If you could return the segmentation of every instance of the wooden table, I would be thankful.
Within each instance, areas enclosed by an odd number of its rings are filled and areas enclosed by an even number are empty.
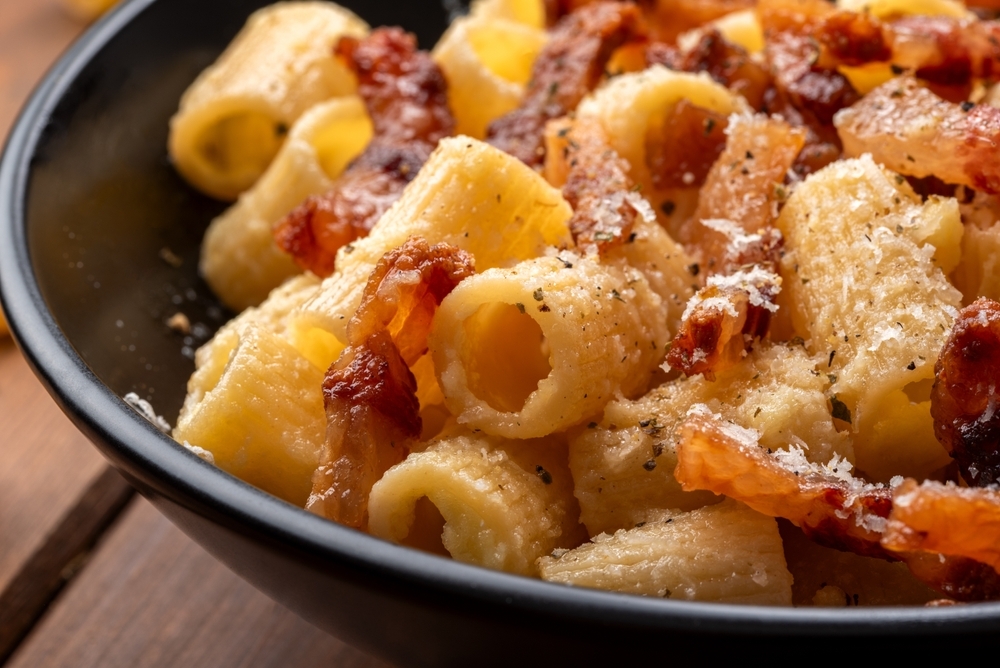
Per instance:
[[[0,336],[0,665],[19,668],[48,666],[99,667],[172,666],[346,666],[369,667],[383,665],[309,625],[238,578],[184,535],[126,485],[60,411],[40,385],[9,338]],[[19,108],[45,70],[84,27],[63,13],[55,0],[0,0],[0,138],[5,137]]]

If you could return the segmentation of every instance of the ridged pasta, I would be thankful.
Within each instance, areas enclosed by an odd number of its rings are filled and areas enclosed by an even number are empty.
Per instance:
[[[322,393],[323,373],[278,335],[261,326],[250,325],[237,335],[238,344],[231,354],[216,383],[196,402],[186,404],[172,435],[177,441],[200,447],[212,453],[216,465],[251,484],[299,506],[303,506],[311,489],[311,478],[319,462],[319,451],[325,437],[326,421]]]
[[[657,223],[638,217],[633,227],[634,237],[627,243],[611,249],[604,260],[610,264],[618,263],[636,268],[643,274],[652,289],[662,299],[667,311],[667,320],[671,334],[675,335],[688,301],[696,290],[697,282],[690,269],[695,263],[680,244],[673,240],[665,229]]]
[[[200,270],[215,294],[230,308],[237,311],[259,304],[270,292],[288,278],[301,272],[290,257],[275,245],[272,232],[274,225],[307,197],[325,192],[350,161],[364,149],[372,134],[372,126],[361,100],[355,96],[345,96],[315,105],[296,122],[280,151],[259,180],[208,227],[202,247]]]
[[[820,369],[830,375],[834,415],[849,421],[855,434],[856,465],[873,480],[885,482],[895,474],[923,478],[951,460],[935,438],[929,413],[929,393],[937,358],[961,301],[961,294],[951,286],[935,259],[955,257],[963,231],[957,205],[953,199],[930,198],[923,204],[904,181],[866,157],[835,163],[806,179],[790,197],[776,223],[787,240],[782,272],[795,327],[819,357],[829,359]]]
[[[565,462],[565,445],[557,440],[515,442],[464,432],[439,440],[390,469],[372,489],[369,502],[369,530],[373,535],[406,544],[413,534],[424,533],[428,539],[440,534],[440,542],[450,555],[457,560],[524,575],[537,575],[536,560],[556,548],[577,545],[584,537],[578,524],[576,504],[572,496],[572,483]],[[418,503],[423,497],[433,505],[440,517],[424,526],[418,521]]]
[[[540,560],[539,567],[543,579],[560,583],[663,598],[761,605],[791,605],[792,577],[787,568],[776,521],[734,501],[728,500],[720,504],[684,513],[662,513],[637,527],[599,536],[590,543]]]
[[[279,150],[288,128],[309,108],[325,99],[354,92],[356,85],[352,72],[330,55],[333,47],[342,35],[361,37],[368,33],[368,26],[350,11],[329,2],[290,2],[276,4],[253,13],[240,33],[216,62],[197,78],[182,96],[179,110],[171,120],[168,149],[177,169],[193,186],[214,197],[230,201],[253,184]]]
[[[606,403],[619,394],[631,395],[643,390],[664,354],[667,340],[666,307],[637,270],[616,268],[566,251],[557,256],[528,260],[508,269],[493,269],[465,280],[441,303],[429,341],[446,403],[461,424],[509,438],[531,438],[562,430],[600,412]]]
[[[591,535],[627,528],[647,519],[649,513],[664,509],[691,510],[713,502],[717,497],[707,492],[683,492],[673,476],[677,461],[675,451],[676,429],[693,404],[706,404],[726,419],[761,432],[761,445],[777,450],[793,445],[803,446],[809,460],[825,464],[835,455],[849,459],[854,458],[849,437],[835,430],[824,391],[829,379],[815,371],[816,360],[807,355],[801,346],[762,345],[739,364],[721,373],[713,383],[700,376],[670,380],[636,401],[616,400],[607,406],[601,421],[573,431],[570,437],[570,465],[575,481],[575,493],[581,505],[581,519]]]
[[[314,330],[326,332],[345,342],[347,321],[356,309],[369,274],[384,253],[399,246],[412,236],[421,236],[431,243],[451,243],[473,254],[477,271],[499,266],[509,266],[521,260],[538,256],[549,246],[557,246],[571,242],[566,224],[573,212],[560,193],[538,174],[515,158],[478,140],[461,136],[443,140],[402,196],[382,217],[368,236],[340,250],[335,273],[323,282],[321,290],[296,313],[295,326],[302,337]]]
[[[535,59],[547,40],[546,31],[513,21],[491,16],[474,15],[454,21],[435,47],[433,57],[444,73],[449,85],[448,91],[449,105],[455,116],[457,133],[479,138],[485,137],[488,124],[495,119],[516,108],[520,102]]]

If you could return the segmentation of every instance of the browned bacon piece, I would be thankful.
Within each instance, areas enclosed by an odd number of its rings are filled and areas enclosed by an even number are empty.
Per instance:
[[[642,5],[650,26],[651,35],[659,41],[672,42],[681,34],[715,20],[736,11],[751,8],[754,4],[753,0],[645,0]]]
[[[758,115],[748,119],[741,119],[731,128],[725,148],[711,168],[700,193],[698,206],[690,222],[680,229],[679,238],[708,274],[727,273],[744,265],[758,262],[752,253],[747,253],[745,235],[760,235],[771,227],[778,214],[778,207],[784,198],[786,176],[804,145],[806,133],[777,118]],[[725,229],[718,229],[723,222],[727,223]],[[776,271],[776,266],[768,266],[769,271]]]
[[[628,239],[637,216],[655,217],[649,206],[634,189],[632,179],[628,176],[629,166],[611,147],[601,124],[595,119],[567,118],[551,122],[547,130],[547,146],[551,148],[563,147],[557,156],[547,155],[546,171],[565,174],[564,196],[574,211],[568,226],[577,246],[588,253],[594,252],[601,255]]]
[[[781,279],[776,274],[757,265],[725,276],[718,275],[708,278],[708,285],[700,290],[690,301],[682,317],[681,324],[665,360],[671,367],[683,371],[688,377],[701,373],[708,381],[714,381],[716,374],[738,363],[752,347],[754,340],[767,336],[772,314],[778,309],[775,300],[780,290]]]
[[[876,161],[904,175],[919,177],[934,175],[946,183],[969,186],[977,190],[995,194],[1000,192],[1000,110],[989,105],[955,104],[945,101],[920,84],[912,76],[904,76],[889,81],[872,91],[859,102],[837,114],[835,124],[843,142],[845,153],[851,157],[870,152]]]
[[[661,64],[675,70],[694,73],[705,72],[715,80],[734,92],[743,96],[754,109],[760,110],[764,101],[764,95],[771,83],[771,78],[766,69],[749,57],[748,53],[738,45],[727,41],[717,29],[706,30],[692,50],[683,52],[662,42],[652,42],[647,46],[645,55],[647,65]]]
[[[328,371],[322,386],[328,422],[327,437],[306,509],[349,526],[363,528],[367,522],[367,500],[373,485],[387,469],[404,459],[412,441],[420,436],[421,426],[415,380],[409,368],[426,352],[431,320],[438,305],[460,281],[474,272],[474,261],[466,252],[447,244],[430,245],[422,239],[414,238],[382,257],[367,282],[359,308],[347,327],[348,346]]]
[[[360,95],[365,103],[374,126],[373,138],[364,151],[348,167],[329,192],[309,198],[277,225],[274,234],[277,245],[291,255],[299,266],[321,276],[333,274],[336,251],[357,238],[366,236],[379,217],[398,199],[407,183],[413,179],[440,139],[453,133],[454,121],[447,103],[446,82],[441,71],[426,52],[417,51],[414,37],[397,28],[379,28],[362,40],[344,36],[337,45],[336,54],[350,65],[357,75]]]
[[[835,461],[824,467],[811,464],[799,453],[769,452],[757,444],[757,433],[726,422],[704,410],[692,412],[680,428],[675,476],[685,490],[704,489],[729,496],[766,515],[787,518],[817,543],[864,556],[904,561],[917,578],[947,596],[960,601],[994,600],[1000,597],[1000,576],[994,568],[998,554],[997,539],[1000,529],[998,493],[992,491],[988,513],[961,496],[957,487],[928,483],[918,486],[912,480],[892,490],[855,479],[843,462]],[[942,532],[932,544],[920,533],[929,527]],[[933,495],[925,506],[913,496],[931,489]],[[962,544],[938,550],[949,538]],[[981,535],[961,528],[971,521]],[[965,490],[982,494],[986,490]]]
[[[1000,482],[1000,365],[1000,303],[986,298],[980,298],[960,311],[935,366],[935,381],[931,396],[931,411],[938,440],[950,452],[968,485],[980,487]]]
[[[930,82],[952,85],[969,82],[972,78],[986,79],[995,78],[1000,72],[1000,24],[996,21],[984,21],[937,16],[910,16],[891,22],[892,60],[898,66],[915,71],[917,77]]]
[[[544,130],[547,122],[565,115],[575,109],[584,96],[596,87],[604,74],[605,67],[613,52],[627,41],[645,37],[639,9],[630,2],[600,2],[586,5],[559,21],[551,33],[549,41],[536,59],[521,107],[489,124],[487,141],[533,167],[541,165],[544,159]]]
[[[692,104],[686,100],[681,100],[658,122],[650,122],[645,140],[646,164],[650,171],[653,184],[657,189],[698,187],[702,185],[711,167],[726,145],[725,130],[728,124],[727,116]]]
[[[800,452],[771,452],[759,446],[757,433],[724,421],[705,409],[692,411],[679,429],[679,441],[676,447],[678,462],[674,476],[685,490],[707,490],[733,498],[766,515],[786,518],[801,528],[806,535],[821,544],[867,556],[895,559],[879,542],[892,505],[890,489],[884,487],[864,484],[849,475],[850,465],[839,460],[824,467],[809,463]]]
[[[1000,568],[1000,493],[997,489],[967,488],[931,481],[921,483],[908,479],[894,490],[893,507],[882,543],[888,549],[899,552],[925,551],[955,557],[963,557],[988,565],[994,569]]]

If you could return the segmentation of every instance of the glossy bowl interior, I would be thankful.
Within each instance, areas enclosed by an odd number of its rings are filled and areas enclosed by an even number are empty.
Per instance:
[[[484,570],[389,544],[320,519],[261,492],[192,456],[132,411],[119,397],[131,391],[148,398],[169,421],[177,417],[194,351],[228,317],[197,274],[198,245],[208,221],[225,207],[193,191],[174,173],[165,153],[168,121],[184,88],[222,49],[261,1],[133,0],[100,22],[59,61],[37,90],[12,133],[0,167],[0,288],[13,331],[33,367],[63,408],[112,463],[182,529],[251,583],[320,627],[373,654],[401,664],[426,665],[628,661],[739,656],[758,649],[770,656],[802,650],[803,642],[862,636],[908,651],[942,643],[988,641],[988,633],[1000,627],[1000,605],[865,610],[773,609],[664,601],[565,587]],[[437,0],[349,0],[344,3],[374,25],[399,24],[417,33],[423,46],[431,45],[446,25],[447,13]],[[182,309],[196,326],[188,338],[171,331],[164,320]]]

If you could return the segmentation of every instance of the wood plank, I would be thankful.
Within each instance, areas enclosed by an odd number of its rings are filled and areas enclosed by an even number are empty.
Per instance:
[[[37,551],[91,483],[105,468],[104,460],[63,414],[34,376],[10,339],[0,339],[0,428],[3,434],[3,446],[0,450],[0,592],[4,591],[27,560]]]
[[[7,668],[74,667],[85,668],[214,666],[219,668],[339,666],[357,668],[372,668],[385,665],[330,637],[277,604],[232,573],[165,519],[145,500],[138,497],[82,571],[7,664]]]
[[[104,532],[117,517],[134,494],[134,489],[109,465],[91,485],[48,537],[38,551],[29,557],[4,591],[0,592],[0,665],[5,661],[31,629],[63,587],[86,562],[93,547]]]
[[[0,137],[5,137],[9,128],[21,106],[44,73],[69,44],[85,28],[81,23],[70,18],[60,6],[58,0],[0,0]]]
[[[4,435],[0,456],[0,592],[4,591],[25,562],[41,545],[66,512],[104,467],[101,457],[61,412],[35,378],[9,338],[0,336],[0,426]],[[81,25],[67,18],[55,0],[24,2],[20,0],[0,0],[0,138],[4,138],[16,114],[41,75],[82,29]]]

